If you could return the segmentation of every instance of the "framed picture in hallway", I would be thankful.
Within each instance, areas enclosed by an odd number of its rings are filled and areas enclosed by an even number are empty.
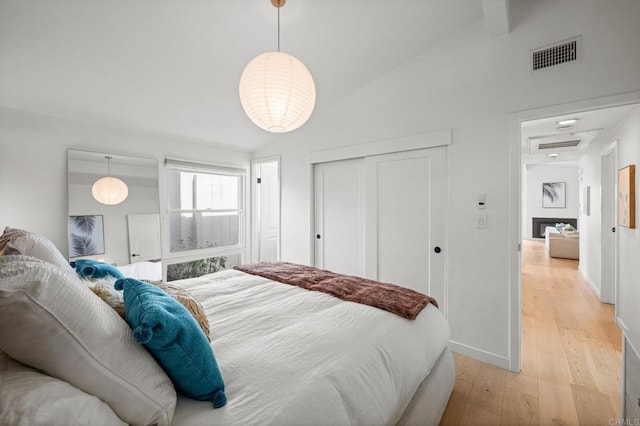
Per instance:
[[[635,165],[630,165],[624,168],[623,168],[618,171],[618,225],[631,228],[635,228],[635,218],[636,214],[635,209]]]
[[[552,182],[550,183],[543,183],[542,193],[543,208],[566,208],[566,182]]]

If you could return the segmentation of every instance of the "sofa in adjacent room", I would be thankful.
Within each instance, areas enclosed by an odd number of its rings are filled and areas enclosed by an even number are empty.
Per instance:
[[[579,259],[579,233],[577,230],[565,229],[560,225],[560,229],[548,226],[545,230],[545,244],[550,257],[556,258],[575,259]]]

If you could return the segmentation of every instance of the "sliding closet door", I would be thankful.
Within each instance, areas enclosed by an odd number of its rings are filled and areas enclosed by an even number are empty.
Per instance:
[[[315,266],[321,268],[344,274],[364,276],[364,244],[363,240],[364,232],[364,159],[357,159],[318,164],[314,165],[315,205]]]
[[[394,283],[432,296],[444,304],[445,252],[447,248],[443,246],[445,239],[447,195],[446,160],[446,148],[427,149],[375,156],[366,158],[366,234],[366,276],[380,281]]]

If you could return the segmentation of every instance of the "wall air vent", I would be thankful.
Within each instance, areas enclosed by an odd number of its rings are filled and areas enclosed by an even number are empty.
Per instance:
[[[542,47],[531,51],[531,71],[536,71],[566,63],[578,61],[581,59],[582,38],[579,36],[572,39],[563,41],[552,45]]]
[[[551,149],[566,148],[575,147],[579,145],[581,141],[580,139],[576,140],[572,140],[556,142],[546,143],[541,143],[538,145],[538,149]]]

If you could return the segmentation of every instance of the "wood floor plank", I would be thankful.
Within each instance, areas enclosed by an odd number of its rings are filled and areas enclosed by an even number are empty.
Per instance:
[[[619,410],[613,408],[607,395],[599,392],[587,386],[576,385],[572,384],[571,387],[580,425],[604,425],[609,424],[609,420],[619,417],[617,411]]]
[[[456,385],[442,420],[442,425],[551,425],[571,425],[610,424],[610,419],[620,418],[621,384],[621,332],[615,321],[615,306],[600,303],[578,270],[578,262],[574,260],[549,258],[542,241],[523,241],[521,373],[515,374],[464,356],[456,354]]]
[[[544,380],[551,383],[560,384],[569,384],[571,379],[567,360],[565,354],[561,352],[554,354],[542,352],[538,352],[538,357],[537,361],[538,365],[538,377],[539,381]]]
[[[477,374],[469,393],[469,402],[492,412],[498,415],[501,413],[503,396],[506,388],[506,376],[512,373],[491,365],[484,364]]]
[[[539,393],[538,386],[538,378],[537,376],[525,374],[524,371],[519,374],[510,374],[506,376],[505,383],[505,387],[508,389],[526,394],[535,398],[537,398]]]
[[[491,411],[471,403],[466,405],[464,413],[461,420],[459,424],[462,425],[485,426],[495,426],[500,424],[500,416]]]
[[[572,384],[587,386],[593,389],[598,388],[591,366],[592,364],[589,359],[586,348],[579,330],[568,328],[563,328],[561,332],[563,336],[563,343],[570,374]]]
[[[539,380],[539,416],[541,425],[578,425],[578,417],[573,397],[571,386],[568,384],[559,384],[548,382],[543,380]]]
[[[482,362],[474,359],[457,354],[455,354],[456,374],[456,378],[462,380],[473,383],[479,371],[483,364]]]
[[[446,426],[450,425],[453,426],[462,424],[464,414],[468,399],[468,394],[473,383],[456,378],[456,380],[454,388],[440,423],[441,426]]]
[[[505,426],[522,425],[538,425],[540,421],[539,418],[539,405],[538,398],[519,391],[507,388],[504,395],[502,410],[500,418],[500,424]],[[537,382],[536,387],[537,390]]]

